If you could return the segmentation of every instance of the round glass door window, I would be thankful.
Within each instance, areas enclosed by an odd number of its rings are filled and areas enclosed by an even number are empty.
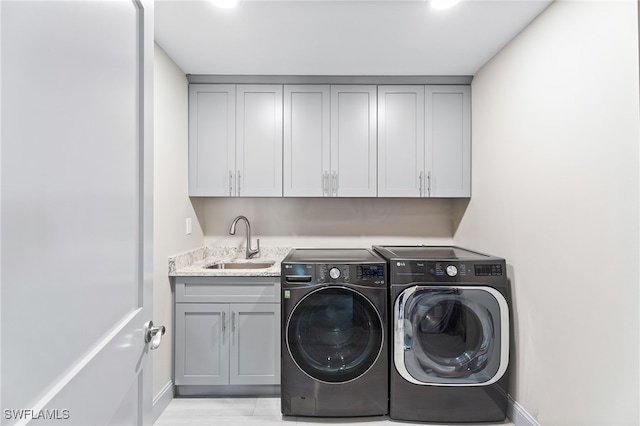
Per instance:
[[[327,287],[308,294],[295,306],[288,320],[286,331],[286,341],[288,349],[297,366],[312,378],[328,383],[343,383],[356,379],[370,369],[377,359],[383,347],[383,327],[381,318],[374,306],[365,296],[353,290],[343,287]]]
[[[401,375],[411,382],[419,384],[457,385],[489,384],[496,381],[504,374],[508,361],[508,313],[506,299],[493,288],[435,288],[415,286],[406,290],[397,298],[394,311],[397,327],[394,345],[394,361]]]

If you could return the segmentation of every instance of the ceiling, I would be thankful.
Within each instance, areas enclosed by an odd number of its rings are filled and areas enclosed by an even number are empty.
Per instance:
[[[448,10],[438,11],[431,8],[426,0],[401,1],[341,0],[244,0],[234,9],[221,9],[207,1],[171,0],[157,0],[155,4],[155,40],[186,74],[239,75],[449,76],[473,75],[548,6],[553,0],[465,0]]]

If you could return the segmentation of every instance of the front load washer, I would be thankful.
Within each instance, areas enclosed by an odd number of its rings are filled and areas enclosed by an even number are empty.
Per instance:
[[[400,420],[439,422],[470,422],[503,421],[506,416],[508,384],[510,294],[504,259],[486,255],[455,247],[415,246],[374,246],[374,250],[388,261],[390,297],[391,347],[390,390],[390,418]]]
[[[388,289],[386,283],[386,262],[368,249],[293,249],[282,262],[282,325],[281,410],[284,415],[340,417],[384,415],[388,413],[388,348],[387,327]]]

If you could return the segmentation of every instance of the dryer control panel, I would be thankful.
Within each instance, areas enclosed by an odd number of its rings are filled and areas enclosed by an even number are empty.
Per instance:
[[[393,260],[391,263],[391,283],[398,284],[417,282],[460,282],[464,281],[475,282],[480,282],[489,277],[502,277],[505,272],[505,265],[499,262],[491,263],[481,263],[462,261],[437,261]]]

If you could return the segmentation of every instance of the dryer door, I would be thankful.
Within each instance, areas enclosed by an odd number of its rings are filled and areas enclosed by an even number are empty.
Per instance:
[[[397,298],[394,305],[394,361],[396,368],[402,377],[412,383],[424,385],[457,386],[477,386],[488,385],[500,379],[507,369],[509,350],[509,316],[507,302],[500,292],[490,287],[437,287],[420,285],[405,289]]]
[[[286,325],[286,344],[292,358],[299,368],[314,379],[330,383],[343,383],[356,379],[370,369],[380,355],[383,345],[383,325],[380,315],[371,302],[360,293],[349,288],[332,286],[319,289],[306,295],[293,309]]]

